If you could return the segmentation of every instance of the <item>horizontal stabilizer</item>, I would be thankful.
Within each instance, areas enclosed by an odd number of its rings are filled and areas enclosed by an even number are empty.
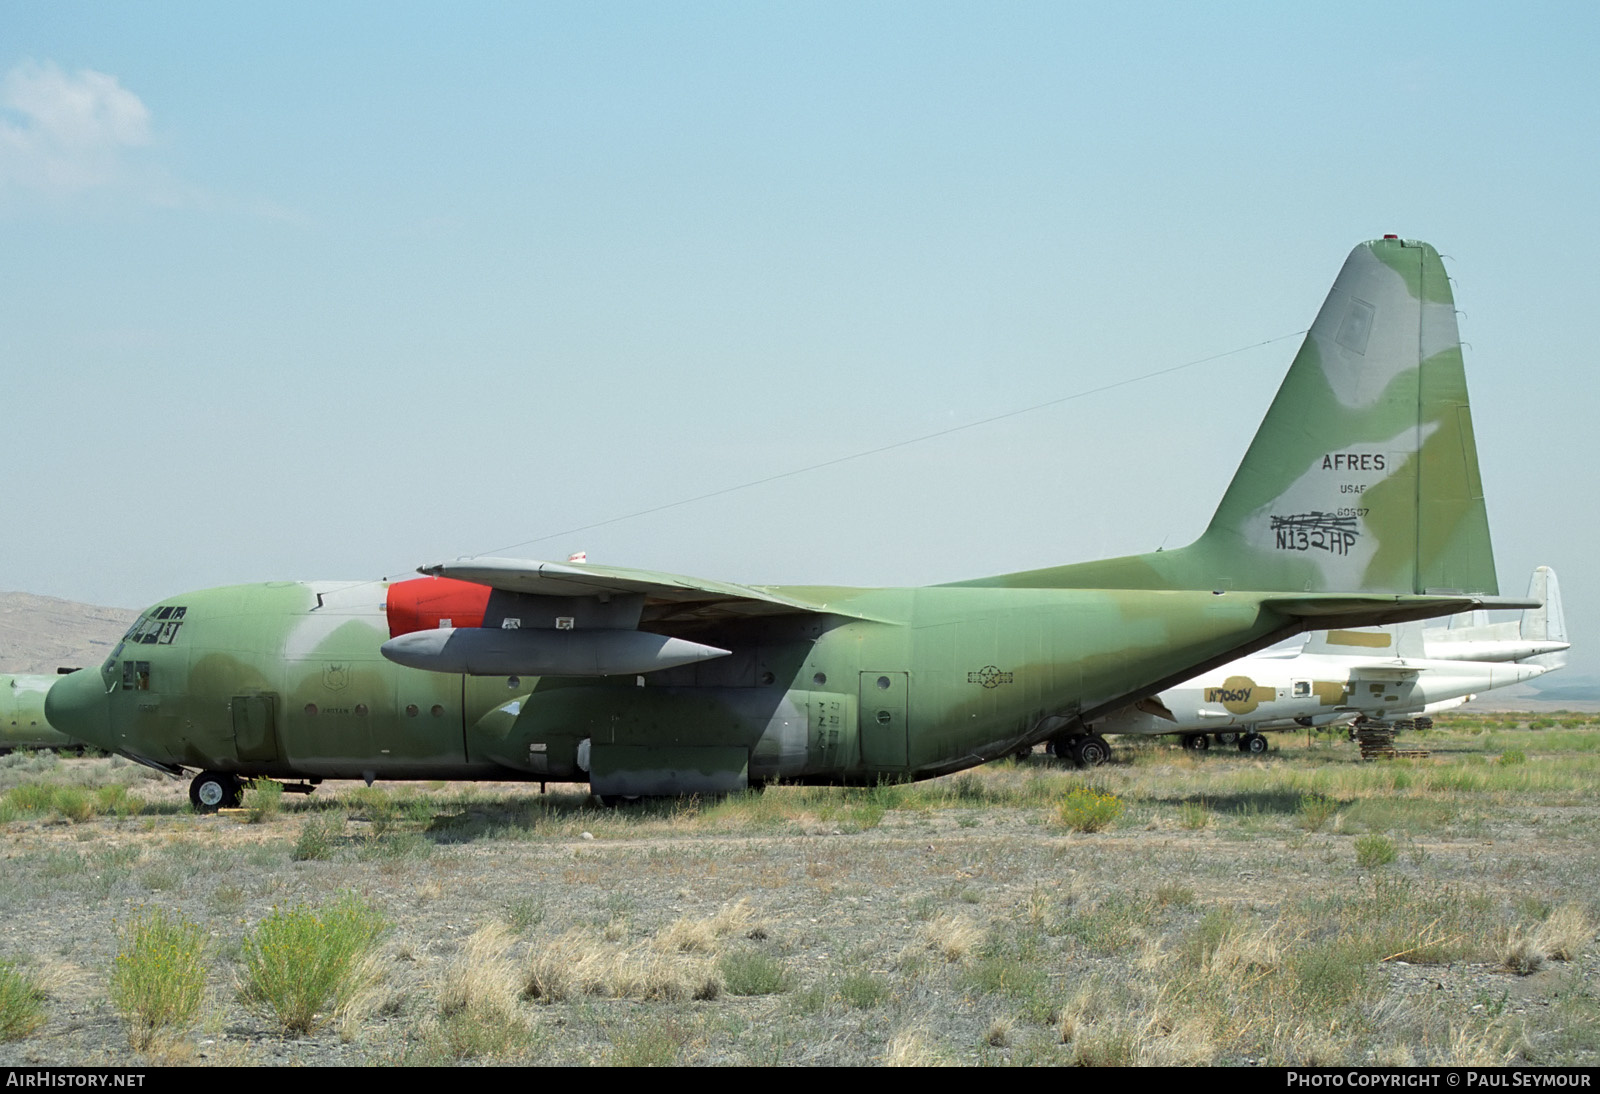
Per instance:
[[[1435,617],[1481,608],[1492,609],[1537,607],[1537,602],[1525,599],[1483,595],[1402,595],[1329,593],[1271,596],[1263,598],[1263,605],[1281,615],[1306,621],[1315,629],[1342,627],[1377,626]]]

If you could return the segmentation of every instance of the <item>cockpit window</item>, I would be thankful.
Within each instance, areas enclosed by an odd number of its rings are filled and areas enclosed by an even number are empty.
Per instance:
[[[185,606],[168,605],[152,609],[141,615],[124,637],[124,643],[170,645],[176,638],[187,610]]]
[[[150,690],[150,661],[123,661],[122,666],[122,690],[131,690],[146,691]]]

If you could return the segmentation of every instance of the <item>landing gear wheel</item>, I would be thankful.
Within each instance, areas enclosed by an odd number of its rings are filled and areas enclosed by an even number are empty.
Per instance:
[[[197,812],[212,813],[222,808],[233,808],[238,806],[241,796],[241,783],[234,774],[206,771],[198,775],[192,780],[189,791],[190,801]]]
[[[644,800],[642,796],[636,795],[606,795],[596,794],[595,796],[602,806],[613,809],[628,805],[635,805]]]
[[[1211,742],[1210,737],[1203,733],[1185,734],[1182,739],[1182,744],[1185,749],[1196,751],[1205,751],[1209,749]]]
[[[1072,744],[1072,758],[1079,767],[1094,767],[1105,763],[1110,759],[1111,751],[1109,743],[1097,733],[1075,739]]]
[[[1237,744],[1240,734],[1236,731],[1220,731],[1215,734],[1215,739],[1217,744],[1223,746]]]
[[[1269,744],[1266,738],[1258,733],[1248,733],[1238,741],[1240,751],[1251,754],[1262,754],[1268,751]]]

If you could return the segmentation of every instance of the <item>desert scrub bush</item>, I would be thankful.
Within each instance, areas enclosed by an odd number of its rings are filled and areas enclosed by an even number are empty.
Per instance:
[[[875,1007],[888,1000],[894,994],[890,983],[884,978],[868,972],[853,972],[843,977],[838,984],[838,994],[845,1005],[853,1009],[868,1009]]]
[[[95,802],[89,791],[82,787],[42,783],[30,783],[15,787],[7,796],[8,803],[21,812],[32,814],[52,813],[75,822],[86,821],[97,813]]]
[[[729,952],[721,957],[718,964],[723,986],[731,995],[746,996],[777,994],[788,990],[790,978],[780,961],[758,950],[742,949]]]
[[[1071,830],[1088,833],[1101,831],[1112,826],[1124,812],[1124,803],[1115,795],[1109,792],[1091,788],[1076,788],[1065,796],[1058,809],[1059,821]]]
[[[1326,795],[1318,793],[1310,793],[1301,795],[1296,809],[1297,821],[1302,827],[1310,831],[1320,831],[1338,810],[1338,802]]]
[[[247,798],[248,805],[247,822],[251,824],[260,824],[280,813],[282,805],[283,784],[275,780],[263,778],[254,780]]]
[[[1508,749],[1501,754],[1495,762],[1501,766],[1513,766],[1527,763],[1527,756],[1519,749]]]
[[[1180,822],[1183,828],[1190,830],[1200,830],[1209,826],[1211,819],[1211,812],[1203,799],[1197,802],[1184,802],[1180,808]]]
[[[290,909],[275,908],[242,942],[243,975],[240,998],[248,1004],[270,1011],[285,1032],[309,1033],[354,1003],[378,976],[371,954],[387,925],[382,915],[357,895],[346,893],[315,909],[300,905]]]
[[[303,824],[291,855],[292,861],[303,861],[322,860],[330,858],[337,842],[343,835],[345,820],[344,815],[318,814],[307,818]]]
[[[1398,852],[1394,842],[1386,836],[1375,834],[1369,834],[1356,838],[1354,846],[1357,865],[1365,869],[1375,869],[1392,863],[1396,860]]]
[[[140,910],[133,919],[118,931],[119,950],[113,961],[110,979],[110,999],[128,1026],[129,1042],[136,1051],[146,1051],[163,1031],[181,1032],[193,1024],[203,999],[205,980],[203,929],[178,913],[155,908]]]
[[[9,962],[0,962],[0,1041],[14,1041],[30,1035],[44,1023],[43,995],[33,979]]]
[[[100,814],[109,814],[124,818],[140,812],[144,803],[136,796],[130,794],[126,784],[117,783],[98,787],[94,792],[94,804],[96,812]]]

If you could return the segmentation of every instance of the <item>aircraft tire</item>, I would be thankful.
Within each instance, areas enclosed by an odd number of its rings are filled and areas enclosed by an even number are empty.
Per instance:
[[[1105,739],[1097,734],[1091,734],[1074,740],[1072,748],[1072,757],[1077,766],[1085,768],[1099,766],[1109,761],[1111,754],[1111,747]]]
[[[1215,735],[1216,744],[1224,746],[1232,744],[1237,744],[1240,734],[1236,731],[1218,731]]]
[[[241,785],[237,777],[230,773],[206,771],[196,776],[191,783],[189,794],[194,810],[201,813],[212,813],[222,808],[233,808],[238,806],[241,796]]]
[[[1248,733],[1239,740],[1238,745],[1240,751],[1251,754],[1262,754],[1268,751],[1269,744],[1266,738],[1258,733]]]
[[[1184,734],[1182,744],[1185,749],[1196,751],[1206,751],[1210,746],[1211,742],[1209,736],[1203,733]]]

